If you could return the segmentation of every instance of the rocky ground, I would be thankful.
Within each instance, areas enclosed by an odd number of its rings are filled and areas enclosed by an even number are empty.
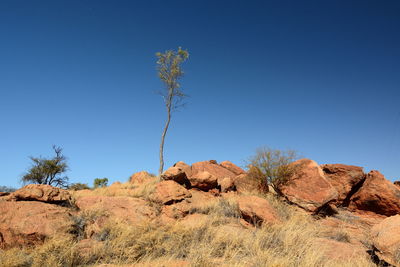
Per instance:
[[[293,163],[296,171],[288,181],[278,187],[282,197],[271,191],[267,193],[259,192],[257,182],[251,179],[245,171],[227,160],[219,164],[215,161],[198,162],[190,166],[180,161],[163,173],[161,182],[146,172],[135,173],[127,183],[115,183],[108,187],[91,190],[68,191],[47,185],[28,185],[10,194],[0,192],[0,266],[378,266],[400,266],[400,188],[377,171],[372,171],[366,174],[361,167],[338,164],[319,165],[311,160],[303,159]]]

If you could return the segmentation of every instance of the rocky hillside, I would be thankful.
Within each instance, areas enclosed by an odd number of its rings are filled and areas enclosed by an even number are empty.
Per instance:
[[[400,189],[376,170],[365,174],[361,167],[338,164],[318,165],[314,160],[302,159],[292,163],[296,170],[287,182],[280,184],[277,193],[272,190],[264,194],[258,190],[258,184],[242,169],[227,160],[219,164],[215,161],[198,162],[190,166],[180,161],[163,173],[161,183],[145,171],[133,174],[128,183],[115,183],[108,187],[91,190],[69,191],[46,185],[28,185],[12,193],[0,193],[0,266],[377,266],[400,266]]]

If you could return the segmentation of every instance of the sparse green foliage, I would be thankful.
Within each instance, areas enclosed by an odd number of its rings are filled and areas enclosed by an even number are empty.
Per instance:
[[[69,184],[68,189],[76,191],[79,190],[90,189],[90,188],[87,184],[81,183],[74,183],[70,185]]]
[[[94,181],[94,188],[105,187],[107,186],[108,182],[108,178],[96,178]]]
[[[156,55],[158,59],[157,62],[158,75],[161,80],[165,85],[165,90],[162,90],[160,93],[164,100],[166,106],[167,112],[167,120],[162,135],[160,147],[160,157],[159,176],[162,174],[164,166],[163,153],[164,142],[171,118],[171,114],[173,110],[177,109],[181,104],[182,99],[186,97],[180,88],[179,79],[183,76],[184,72],[181,68],[181,64],[186,61],[189,56],[188,50],[182,50],[179,46],[178,51],[168,50],[163,53],[158,52]]]
[[[24,176],[21,179],[23,183],[27,183],[46,184],[59,187],[66,187],[68,183],[68,177],[61,175],[68,170],[68,166],[66,161],[66,157],[62,153],[62,148],[57,146],[53,145],[53,149],[55,153],[55,157],[49,159],[40,157],[29,157],[33,161],[32,166]]]
[[[279,192],[278,186],[286,181],[292,174],[294,170],[290,163],[297,159],[297,154],[295,151],[289,150],[284,151],[271,149],[267,147],[264,147],[257,149],[256,154],[248,160],[249,175],[253,178],[258,180],[261,188],[268,189],[268,185],[271,185],[278,194]]]
[[[9,193],[16,191],[16,189],[11,187],[5,186],[0,186],[0,192],[4,192]]]

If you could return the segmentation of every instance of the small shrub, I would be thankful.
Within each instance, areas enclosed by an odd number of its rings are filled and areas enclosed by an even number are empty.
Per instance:
[[[96,178],[94,181],[94,187],[95,189],[101,187],[106,187],[108,183],[108,178]]]
[[[329,236],[329,238],[330,238],[337,241],[346,243],[350,243],[351,239],[350,235],[345,231],[343,230],[341,230],[336,232],[335,231],[334,235]]]
[[[0,186],[0,192],[10,193],[16,191],[16,189],[12,187],[4,186]]]
[[[288,150],[285,151],[281,150],[275,150],[267,147],[264,147],[257,149],[256,154],[249,159],[247,166],[249,170],[249,177],[258,180],[260,185],[260,188],[267,192],[268,190],[268,186],[271,185],[276,192],[279,193],[278,186],[286,182],[291,176],[293,174],[294,168],[290,163],[291,163],[298,158],[296,151]]]
[[[70,190],[75,190],[73,191],[81,190],[90,189],[90,188],[87,184],[79,183],[74,183],[68,186],[69,191]]]

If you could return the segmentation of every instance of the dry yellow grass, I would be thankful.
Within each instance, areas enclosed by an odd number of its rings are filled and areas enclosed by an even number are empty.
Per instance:
[[[42,267],[47,266],[100,266],[105,263],[114,266],[171,266],[188,263],[187,266],[235,266],[258,267],[264,266],[281,267],[286,266],[311,267],[324,266],[331,267],[342,266],[361,267],[376,266],[362,256],[356,256],[345,261],[335,261],[327,259],[323,253],[323,249],[315,246],[315,239],[321,236],[321,225],[310,216],[283,202],[270,195],[264,196],[278,212],[283,222],[278,224],[249,229],[241,226],[239,222],[240,218],[236,202],[232,199],[223,199],[205,204],[204,206],[191,211],[193,213],[202,213],[204,219],[193,225],[188,226],[178,221],[176,224],[162,225],[156,222],[149,222],[137,225],[129,225],[112,219],[100,230],[104,233],[102,242],[96,241],[98,245],[94,246],[91,250],[83,250],[76,237],[57,237],[47,240],[43,245],[32,248],[11,249],[0,252],[0,265],[9,267],[24,266]],[[117,185],[113,188],[102,188],[93,190],[92,194],[112,196],[116,194],[127,193],[123,189],[136,191],[137,195],[129,193],[128,196],[146,198],[154,188],[154,184],[150,183],[141,188],[126,184]],[[81,214],[91,218],[97,214]],[[79,191],[77,191],[75,197],[79,197]]]
[[[70,191],[74,198],[77,199],[83,196],[123,196],[140,198],[147,199],[150,194],[155,190],[155,186],[157,182],[155,178],[150,180],[146,183],[140,184],[134,184],[127,182],[126,183],[114,184],[108,187],[102,187],[91,190],[86,190]]]

